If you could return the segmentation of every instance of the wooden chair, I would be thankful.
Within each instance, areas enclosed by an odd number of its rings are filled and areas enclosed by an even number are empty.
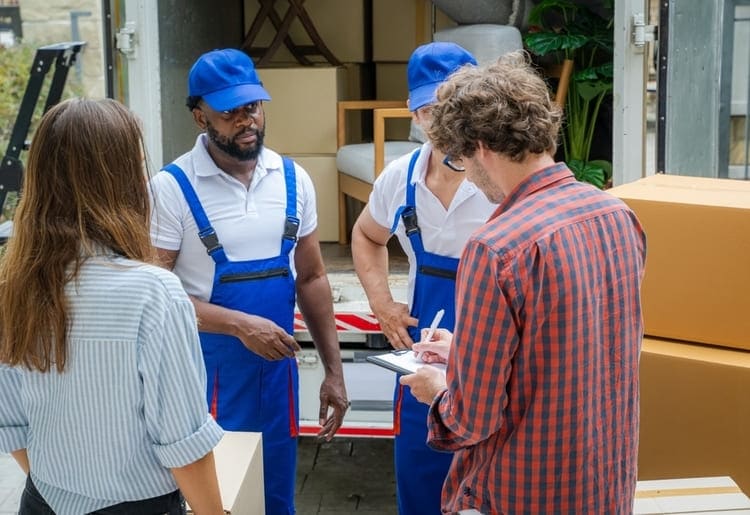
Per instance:
[[[337,164],[339,193],[338,197],[339,219],[339,244],[348,244],[346,199],[350,197],[366,203],[372,190],[372,185],[377,177],[388,163],[420,146],[421,142],[404,140],[394,141],[386,139],[386,120],[398,118],[411,118],[411,114],[407,108],[405,101],[362,100],[340,101],[337,106]],[[361,143],[346,143],[346,113],[352,110],[370,110],[373,114],[373,141]]]

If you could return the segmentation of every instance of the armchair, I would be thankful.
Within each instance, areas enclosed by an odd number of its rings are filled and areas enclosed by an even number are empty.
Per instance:
[[[403,101],[362,100],[340,101],[337,106],[337,145],[338,149],[336,158],[339,192],[338,198],[339,216],[339,244],[348,244],[346,198],[350,197],[366,203],[372,190],[372,184],[383,169],[389,162],[413,150],[422,144],[417,141],[386,141],[386,120],[397,118],[411,118],[411,114]],[[346,144],[346,113],[351,110],[371,110],[373,114],[373,142]]]

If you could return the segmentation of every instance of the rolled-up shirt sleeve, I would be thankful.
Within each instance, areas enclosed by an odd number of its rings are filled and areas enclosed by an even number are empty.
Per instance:
[[[0,451],[7,453],[27,447],[28,421],[22,405],[22,377],[20,371],[6,365],[0,364]]]
[[[144,386],[144,408],[147,430],[152,439],[154,452],[163,466],[170,468],[185,466],[201,458],[214,448],[224,433],[209,414],[205,395],[206,387],[206,374],[199,343],[194,308],[186,296],[184,300],[176,301],[167,307],[163,324],[151,334],[142,346],[139,366]]]

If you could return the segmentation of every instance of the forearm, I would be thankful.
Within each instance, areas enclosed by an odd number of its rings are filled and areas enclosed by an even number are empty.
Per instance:
[[[213,452],[209,452],[202,458],[186,466],[171,469],[179,488],[195,515],[224,515],[214,461]]]
[[[11,452],[12,456],[26,475],[28,475],[30,469],[29,465],[28,456],[26,449],[21,449]]]
[[[236,336],[238,324],[237,319],[240,313],[234,310],[203,301],[193,296],[189,296],[194,305],[199,329],[201,331]]]
[[[375,311],[378,306],[392,302],[393,300],[388,280],[388,252],[387,247],[367,238],[361,231],[353,230],[352,235],[352,253],[354,268],[363,287],[371,307]]]
[[[333,374],[343,377],[341,358],[333,311],[331,289],[326,275],[320,275],[297,285],[298,305],[319,355],[323,363],[326,374]]]

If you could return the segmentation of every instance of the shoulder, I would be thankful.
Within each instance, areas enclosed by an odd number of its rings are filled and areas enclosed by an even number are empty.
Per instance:
[[[158,266],[121,257],[117,257],[111,263],[103,264],[102,269],[107,270],[112,279],[122,284],[123,290],[131,291],[151,300],[161,297],[165,301],[181,302],[189,300],[178,277],[170,271]]]
[[[165,170],[166,166],[173,164],[180,168],[190,183],[194,185],[196,176],[193,153],[196,150],[194,149],[180,156],[171,163],[163,166],[158,172],[153,175],[149,181],[149,185],[152,193],[175,192],[179,191],[179,186],[174,176]]]

